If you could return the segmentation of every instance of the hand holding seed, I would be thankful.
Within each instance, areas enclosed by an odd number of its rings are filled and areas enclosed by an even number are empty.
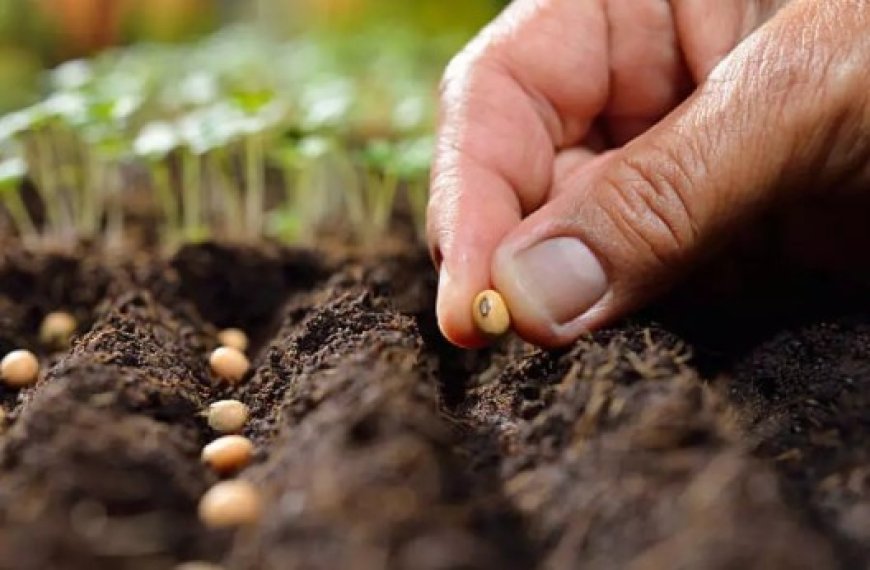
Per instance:
[[[440,272],[437,307],[439,324],[446,337],[461,346],[478,347],[490,339],[474,297],[494,285],[509,307],[513,328],[527,340],[542,345],[562,345],[627,313],[665,292],[698,264],[753,229],[763,213],[774,221],[761,247],[747,239],[749,252],[768,251],[779,267],[788,259],[795,268],[870,281],[870,271],[849,252],[869,246],[870,184],[870,16],[866,2],[802,0],[728,0],[709,2],[642,0],[516,0],[450,64],[443,79],[438,145],[433,167],[428,220],[428,240]]]

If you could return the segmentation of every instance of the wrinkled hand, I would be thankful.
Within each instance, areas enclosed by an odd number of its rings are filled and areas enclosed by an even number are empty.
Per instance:
[[[762,212],[792,202],[797,196],[870,195],[870,0],[588,0],[517,0],[450,63],[443,80],[438,145],[433,171],[428,223],[428,238],[440,275],[437,309],[441,329],[451,341],[470,348],[486,342],[473,326],[470,305],[477,292],[493,286],[505,297],[521,337],[541,345],[562,345],[636,308],[667,289],[694,264]],[[870,208],[860,216],[862,232],[870,234]],[[805,236],[826,230],[811,223],[800,229]]]

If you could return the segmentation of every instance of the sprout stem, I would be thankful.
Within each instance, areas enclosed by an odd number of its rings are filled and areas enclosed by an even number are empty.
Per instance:
[[[168,164],[163,160],[153,163],[152,173],[154,188],[162,211],[163,219],[160,231],[160,238],[163,243],[172,243],[176,238],[180,222],[179,217],[178,207],[175,196],[172,191],[171,178]]]
[[[106,194],[109,200],[106,231],[108,245],[112,248],[119,248],[123,245],[124,231],[124,208],[122,190],[122,185],[120,179],[120,173],[117,166],[113,167],[106,167],[104,181]]]
[[[209,163],[210,169],[219,192],[223,211],[223,221],[230,236],[239,237],[243,231],[243,225],[238,213],[240,211],[242,198],[238,187],[235,182],[223,167],[226,162],[226,149],[218,148],[211,153]]]
[[[184,186],[181,193],[182,197],[183,219],[183,232],[186,240],[197,240],[201,238],[201,189],[202,167],[200,157],[192,152],[185,152],[184,157]]]
[[[418,237],[422,239],[425,235],[425,217],[428,198],[427,185],[425,178],[408,183],[406,187],[406,191],[411,210],[411,213]]]
[[[99,223],[99,218],[97,202],[97,197],[102,195],[103,179],[104,175],[103,166],[94,152],[87,152],[87,182],[83,185],[84,191],[81,197],[81,204],[79,224],[81,231],[86,235],[92,235],[96,233]]]
[[[60,229],[62,210],[57,189],[57,181],[54,175],[54,164],[52,158],[50,137],[45,133],[39,132],[34,135],[36,151],[36,157],[39,189],[43,202],[47,226],[50,232],[57,234]]]
[[[252,134],[245,139],[245,166],[247,186],[245,209],[246,231],[248,238],[255,238],[262,233],[263,215],[265,196],[265,182],[264,177],[265,171],[263,141],[260,134]]]
[[[10,189],[5,194],[5,206],[22,239],[26,241],[35,241],[38,236],[38,230],[33,222],[24,202],[21,195],[20,189]]]
[[[364,189],[360,183],[358,174],[356,168],[346,152],[339,152],[336,156],[338,163],[338,170],[341,180],[342,187],[340,191],[344,193],[347,203],[349,216],[356,232],[362,232],[367,225],[366,214],[366,201],[362,194]]]

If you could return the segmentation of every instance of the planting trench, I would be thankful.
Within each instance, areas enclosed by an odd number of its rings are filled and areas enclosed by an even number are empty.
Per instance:
[[[406,252],[364,259],[297,250],[187,246],[167,262],[148,255],[107,262],[89,252],[36,254],[5,246],[0,267],[0,351],[24,346],[41,354],[44,375],[35,387],[18,391],[0,387],[8,424],[0,439],[0,569],[89,568],[158,569],[197,559],[239,569],[378,568],[438,569],[483,568],[858,568],[870,561],[870,420],[870,329],[865,318],[822,319],[769,331],[728,353],[676,325],[697,347],[645,317],[595,335],[564,351],[544,352],[508,338],[492,349],[469,353],[450,347],[438,336],[432,313],[435,277],[422,253]],[[198,413],[210,403],[228,396],[248,403],[253,415],[243,432],[257,445],[256,461],[238,475],[255,483],[267,505],[257,524],[235,530],[207,530],[196,517],[201,494],[219,479],[199,461],[200,449],[215,436]],[[206,363],[219,328],[241,326],[251,337],[252,372],[234,388],[214,378]],[[48,354],[35,339],[41,315],[58,308],[74,312],[81,326],[69,351]]]

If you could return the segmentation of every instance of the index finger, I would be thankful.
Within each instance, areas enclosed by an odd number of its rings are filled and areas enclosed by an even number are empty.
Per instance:
[[[440,269],[437,311],[442,332],[454,343],[469,347],[480,346],[486,341],[474,327],[470,307],[475,294],[490,287],[490,270],[493,253],[503,237],[543,203],[551,187],[555,152],[580,141],[606,103],[608,90],[607,25],[602,3],[571,0],[517,0],[449,64],[442,83],[438,140],[433,168],[428,216],[428,237],[433,256]]]

